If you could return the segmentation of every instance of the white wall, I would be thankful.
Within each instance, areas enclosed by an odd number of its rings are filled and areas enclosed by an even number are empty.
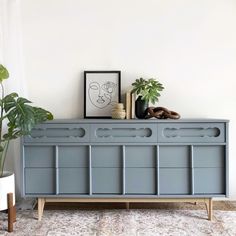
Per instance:
[[[23,20],[23,36],[26,76],[29,94],[29,98],[39,105],[52,111],[56,118],[83,118],[83,78],[82,73],[85,69],[90,70],[109,70],[114,69],[122,71],[122,91],[126,91],[134,80],[140,77],[158,77],[165,87],[161,97],[159,105],[167,107],[180,113],[182,117],[221,118],[230,119],[230,190],[231,198],[236,198],[236,135],[236,80],[236,0],[230,0],[107,0],[22,0]]]

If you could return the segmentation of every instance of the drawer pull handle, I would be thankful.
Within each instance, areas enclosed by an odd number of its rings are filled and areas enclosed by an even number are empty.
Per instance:
[[[146,138],[151,137],[152,133],[152,130],[149,128],[110,128],[112,129],[106,128],[98,128],[95,132],[96,137],[99,138],[120,138]]]

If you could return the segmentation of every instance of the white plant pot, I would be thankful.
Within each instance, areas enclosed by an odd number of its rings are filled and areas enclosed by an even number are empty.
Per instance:
[[[2,177],[0,177],[0,211],[8,209],[7,198],[7,194],[9,193],[13,193],[13,207],[15,204],[15,177],[14,173],[8,172],[4,172]]]

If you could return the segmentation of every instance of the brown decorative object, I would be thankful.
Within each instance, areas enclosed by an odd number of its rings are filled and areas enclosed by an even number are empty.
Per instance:
[[[161,107],[148,107],[145,112],[146,112],[145,119],[148,119],[154,117],[158,119],[168,119],[166,118],[175,119],[179,119],[180,117],[180,116],[177,112],[168,110],[167,108]]]

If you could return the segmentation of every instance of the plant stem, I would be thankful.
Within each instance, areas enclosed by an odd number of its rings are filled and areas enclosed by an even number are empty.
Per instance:
[[[5,153],[4,152],[5,146],[4,146],[2,152],[0,156],[0,176],[1,178],[3,174],[3,170],[5,161],[5,155],[4,155]],[[0,145],[2,145],[2,130],[3,120],[2,121],[3,115],[3,103],[1,103],[1,111],[0,115],[1,113],[0,128]],[[2,82],[0,83],[1,85],[1,89],[2,91],[1,96],[2,101],[4,97],[4,88]],[[4,142],[3,144],[4,145]]]
[[[0,144],[1,146],[2,134],[2,127],[3,119],[2,121],[3,115],[3,111],[4,113],[3,106],[3,102],[1,105],[1,115],[0,119],[1,117],[0,124]],[[0,83],[1,85],[2,94],[1,98],[3,101],[4,95],[4,87],[2,83],[3,82]]]
[[[3,150],[0,156],[0,177],[1,177],[3,176],[3,172],[6,158],[6,156],[8,149],[9,144],[9,140],[7,140],[7,141],[3,143]]]

